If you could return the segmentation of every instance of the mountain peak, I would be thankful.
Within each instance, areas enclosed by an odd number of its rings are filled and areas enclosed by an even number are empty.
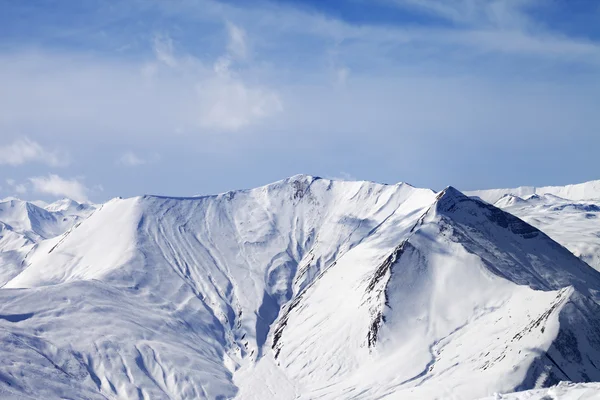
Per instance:
[[[72,209],[76,209],[83,205],[76,201],[69,198],[63,198],[56,201],[46,206],[45,209],[52,212],[64,211]]]
[[[465,201],[476,201],[471,199],[461,192],[452,186],[448,186],[437,195],[435,208],[439,211],[449,211],[453,210],[458,203]]]
[[[518,196],[510,194],[507,194],[494,203],[494,206],[501,208],[507,207],[515,204],[524,203],[527,201]]]
[[[447,186],[445,189],[440,192],[440,197],[447,197],[449,196],[455,198],[462,198],[467,197],[467,196],[453,186]]]
[[[297,174],[293,175],[288,178],[284,179],[284,181],[290,181],[288,182],[299,181],[311,181],[319,179],[321,179],[322,178],[306,174]]]

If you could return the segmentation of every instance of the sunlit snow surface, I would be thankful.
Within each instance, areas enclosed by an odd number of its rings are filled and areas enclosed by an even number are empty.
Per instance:
[[[481,400],[595,400],[600,398],[600,383],[583,383],[576,384],[568,382],[562,382],[557,385],[550,388],[533,390],[507,394],[496,394]]]
[[[60,200],[43,208],[32,203],[12,198],[0,200],[0,286],[18,274],[25,265],[23,260],[38,242],[58,236],[82,221],[94,211],[95,205],[81,204],[69,199]]]
[[[18,239],[6,239],[14,247],[0,253],[14,256],[13,264],[2,264],[0,301],[0,398],[219,399],[473,399],[569,381],[600,381],[600,295],[600,274],[537,229],[487,203],[468,198],[452,187],[438,193],[404,184],[384,185],[367,182],[344,182],[297,176],[256,189],[195,198],[142,197],[113,200],[59,223],[49,223],[37,232],[30,213],[5,212],[22,236],[37,234],[19,247]],[[45,207],[46,213],[67,213],[73,206],[66,201]]]
[[[600,200],[592,199],[576,201],[562,198],[549,194],[528,196],[524,199],[508,195],[497,201],[495,205],[517,216],[542,230],[552,238],[566,247],[594,268],[600,271]]]
[[[557,187],[523,187],[512,189],[499,189],[465,192],[469,195],[476,196],[513,214],[543,231],[555,240],[566,247],[596,269],[600,271],[600,181],[592,181],[587,183]]]

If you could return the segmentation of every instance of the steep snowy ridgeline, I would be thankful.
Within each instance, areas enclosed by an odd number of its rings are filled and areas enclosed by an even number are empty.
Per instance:
[[[79,280],[99,279],[107,272],[117,270],[135,256],[136,246],[136,230],[141,211],[137,205],[136,199],[121,200],[115,198],[101,206],[83,222],[74,226],[61,235],[39,243],[29,252],[24,260],[24,268],[21,273],[5,284],[4,288],[19,288],[43,286]]]
[[[42,208],[30,202],[20,200],[12,198],[0,201],[0,222],[4,225],[9,227],[11,231],[18,233],[31,242],[37,242],[37,241],[54,237],[63,233],[75,223],[88,216],[95,208],[93,205],[81,204],[69,199],[65,199]],[[8,250],[3,245],[0,250]]]
[[[595,269],[600,270],[600,200],[573,201],[547,194],[545,195],[533,195],[525,198],[525,199],[511,195],[507,195],[498,200],[495,205],[535,226],[566,247]]]
[[[52,203],[48,204],[43,207],[48,211],[53,212],[61,212],[64,214],[71,214],[79,212],[88,209],[93,208],[93,205],[88,204],[80,203],[68,198],[63,198]]]
[[[97,205],[88,203],[80,203],[68,198],[65,198],[45,206],[44,209],[52,213],[59,214],[68,219],[79,220],[86,217],[92,213],[97,207]]]
[[[29,202],[15,199],[0,202],[0,220],[3,224],[8,225],[13,232],[18,232],[26,239],[33,243],[62,233],[60,223],[55,215]]]
[[[34,245],[40,241],[60,235],[85,218],[94,211],[94,206],[80,204],[68,199],[53,204],[44,209],[30,202],[11,198],[0,201],[0,266],[0,287],[22,270],[24,258]]]
[[[78,226],[61,236],[40,243],[26,259],[26,269],[1,289],[0,313],[9,317],[0,325],[13,334],[36,335],[39,345],[31,346],[20,359],[24,364],[32,352],[54,357],[45,350],[48,346],[62,350],[59,366],[67,359],[80,371],[88,372],[77,381],[86,383],[86,390],[97,390],[109,397],[128,398],[137,392],[149,398],[184,398],[188,396],[203,398],[229,398],[237,392],[231,373],[261,358],[272,358],[267,337],[281,307],[314,281],[339,258],[385,225],[407,229],[434,199],[434,192],[403,184],[388,186],[365,182],[335,182],[303,176],[298,176],[260,188],[207,197],[180,199],[149,196],[108,202]],[[32,395],[44,385],[45,367],[40,366],[33,379],[23,384],[21,391]],[[66,374],[61,381],[52,378],[62,392],[78,398],[83,392],[70,384]],[[2,348],[2,352],[14,352],[11,344]]]
[[[579,200],[600,199],[600,180],[596,180],[583,183],[563,186],[554,186],[540,187],[526,186],[510,189],[493,189],[485,190],[465,191],[464,193],[469,196],[475,196],[492,204],[508,194],[524,198],[536,194],[540,195],[547,194],[552,194],[565,199],[574,200]]]
[[[389,219],[358,245],[341,257],[317,280],[286,307],[271,333],[273,348],[272,357],[264,357],[255,365],[249,365],[234,377],[241,388],[240,397],[246,399],[282,398],[331,399],[343,398],[366,399],[382,398],[415,399],[443,398],[472,399],[496,392],[530,388],[565,380],[584,381],[600,379],[600,322],[596,288],[600,288],[600,275],[541,232],[513,216],[485,203],[473,200],[450,188],[440,194],[438,201],[421,217]]]
[[[561,382],[558,385],[543,389],[538,389],[506,394],[497,394],[480,400],[593,400],[600,399],[600,383],[579,383]]]

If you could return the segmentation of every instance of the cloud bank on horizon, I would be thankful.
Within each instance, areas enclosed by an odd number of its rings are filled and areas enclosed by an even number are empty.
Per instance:
[[[424,0],[330,1],[299,0],[254,2],[201,0],[164,1],[92,1],[81,4],[54,1],[32,4],[0,0],[0,158],[2,186],[0,196],[61,197],[97,201],[110,197],[152,193],[179,195],[219,192],[235,188],[250,187],[298,173],[332,176],[349,176],[383,182],[408,181],[416,185],[440,188],[450,184],[466,189],[561,184],[597,179],[597,150],[600,146],[600,25],[600,5],[586,1],[494,0]]]

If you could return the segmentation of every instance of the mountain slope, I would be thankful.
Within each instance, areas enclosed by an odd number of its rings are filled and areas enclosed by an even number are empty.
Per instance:
[[[27,268],[7,284],[6,288],[28,287],[42,290],[59,284],[65,294],[81,280],[90,281],[90,291],[103,290],[96,281],[102,281],[123,292],[122,296],[134,297],[136,303],[165,310],[164,323],[170,325],[170,318],[185,323],[178,328],[212,338],[210,352],[194,358],[221,364],[211,368],[215,375],[214,381],[220,382],[242,362],[260,357],[270,325],[276,317],[280,306],[313,280],[331,261],[354,246],[391,215],[402,212],[410,213],[434,197],[433,192],[404,185],[385,186],[363,182],[336,182],[300,176],[258,189],[202,198],[176,199],[149,196],[108,202],[79,226],[60,237],[41,243],[27,259]],[[96,336],[87,332],[88,341],[78,341],[86,354],[97,353],[93,370],[102,370],[115,387],[120,388],[119,395],[136,390],[141,383],[129,379],[124,367],[108,367],[103,348],[89,342]],[[124,323],[116,314],[109,317],[117,326],[112,329],[125,341],[123,353],[135,354],[136,341],[145,336],[143,330],[119,329]],[[162,343],[158,364],[166,371],[177,371],[174,350]],[[151,378],[162,384],[165,393],[178,398],[181,394],[178,388],[168,388],[163,374]],[[232,394],[236,387],[222,383],[217,387],[221,394]],[[68,320],[87,325],[89,319],[73,314]],[[146,312],[140,312],[139,326],[154,326],[142,319]],[[39,322],[35,317],[22,322],[34,326]],[[203,385],[205,380],[197,378],[194,385]],[[214,398],[215,392],[207,392],[207,398]],[[47,340],[55,340],[51,329]],[[122,364],[131,363],[124,354]],[[111,391],[109,384],[101,390]]]
[[[542,233],[512,216],[486,204],[473,201],[449,187],[413,228],[398,232],[397,247],[382,246],[383,238],[374,237],[351,251],[341,259],[292,305],[274,332],[274,348],[278,365],[284,366],[289,380],[302,384],[296,392],[305,394],[305,398],[385,398],[418,399],[451,396],[455,398],[475,398],[491,393],[554,383],[561,379],[599,379],[599,371],[590,363],[580,365],[569,358],[571,354],[587,354],[598,364],[597,333],[597,304],[586,296],[597,296],[587,286],[600,284],[598,274]],[[364,255],[383,248],[389,256],[376,263],[365,261]],[[555,342],[566,336],[587,347],[568,346]],[[592,308],[582,317],[570,305],[581,303]],[[588,334],[571,333],[588,326]]]
[[[555,240],[562,244],[595,269],[600,270],[600,199],[579,201],[570,200],[548,194],[543,195],[533,195],[523,199],[512,195],[506,195],[495,203],[496,206],[515,215],[542,230]]]
[[[12,198],[0,201],[0,266],[0,287],[19,273],[24,265],[24,258],[38,242],[60,235],[84,219],[93,212],[94,206],[81,204],[68,200],[62,201],[60,207],[56,203],[44,209],[32,203]],[[64,206],[68,203],[68,208]]]
[[[450,393],[458,399],[473,399],[501,391],[530,388],[567,379],[581,381],[600,379],[600,345],[597,297],[600,275],[537,229],[498,208],[470,199],[451,187],[439,194],[403,184],[389,186],[366,182],[339,182],[305,176],[297,176],[256,189],[195,198],[142,197],[108,202],[64,234],[37,243],[24,260],[23,269],[0,290],[0,331],[5,335],[0,348],[0,357],[11,360],[0,372],[0,388],[5,394],[52,398],[205,398],[209,399],[376,398],[442,398]]]

